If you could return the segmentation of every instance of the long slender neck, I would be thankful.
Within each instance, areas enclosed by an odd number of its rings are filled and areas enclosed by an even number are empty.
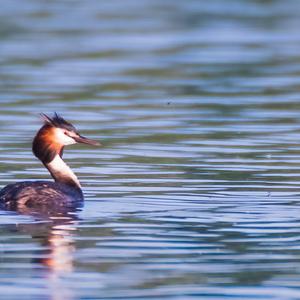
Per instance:
[[[80,189],[80,183],[77,177],[62,159],[63,149],[63,144],[55,141],[57,138],[57,129],[47,124],[45,124],[39,131],[35,137],[33,141],[32,149],[35,156],[40,159],[45,166],[49,171],[52,176],[56,182],[64,183],[64,184]]]
[[[63,160],[59,154],[55,154],[53,161],[52,159],[49,163],[44,163],[45,167],[48,169],[51,175],[57,183],[58,182],[63,183],[72,186],[76,187],[80,189],[81,187],[80,183],[77,177],[73,172]]]

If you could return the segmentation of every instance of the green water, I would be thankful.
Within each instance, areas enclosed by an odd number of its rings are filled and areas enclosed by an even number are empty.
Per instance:
[[[9,212],[0,212],[0,294],[3,299],[209,299],[299,299],[300,253],[300,36],[300,2],[295,0],[279,1],[214,0],[210,1],[137,0],[83,1],[3,0],[0,6],[0,186],[20,180],[50,179],[47,172],[31,153],[31,139],[41,124],[39,113],[58,112],[75,125],[83,135],[99,140],[104,145],[100,149],[74,145],[65,151],[65,159],[81,180],[85,196],[85,205],[79,212],[48,220]]]

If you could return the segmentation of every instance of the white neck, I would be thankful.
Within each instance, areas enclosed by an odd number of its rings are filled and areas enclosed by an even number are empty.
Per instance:
[[[46,168],[48,169],[55,181],[64,183],[69,184],[73,184],[80,188],[81,186],[79,181],[77,177],[64,161],[63,161],[61,157],[57,154],[51,162],[47,164],[45,164]]]

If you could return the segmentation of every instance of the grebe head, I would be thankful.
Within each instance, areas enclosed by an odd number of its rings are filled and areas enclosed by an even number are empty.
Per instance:
[[[87,138],[80,135],[76,129],[72,124],[68,122],[56,113],[55,113],[53,117],[51,118],[45,114],[41,114],[42,117],[45,123],[36,135],[34,139],[32,148],[34,155],[40,159],[44,164],[46,164],[53,160],[58,153],[62,157],[64,146],[70,145],[78,143],[82,143],[96,146],[101,144],[96,141]]]

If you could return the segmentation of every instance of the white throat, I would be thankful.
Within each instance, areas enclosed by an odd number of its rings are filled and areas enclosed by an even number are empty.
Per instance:
[[[51,162],[45,165],[51,174],[55,181],[64,183],[68,183],[72,182],[80,188],[81,186],[79,181],[77,177],[69,167],[62,159],[58,154],[57,154]]]

